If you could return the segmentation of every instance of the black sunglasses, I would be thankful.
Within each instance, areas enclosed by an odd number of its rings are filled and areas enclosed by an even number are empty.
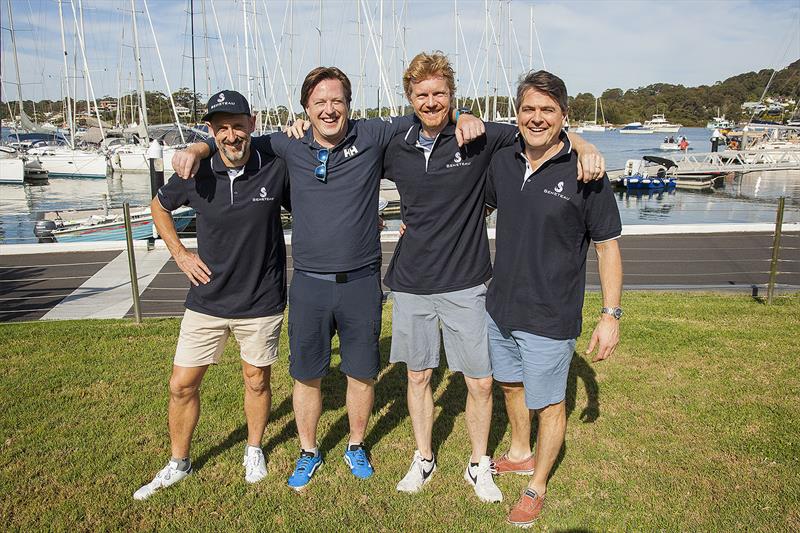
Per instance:
[[[323,183],[327,183],[327,164],[329,156],[329,150],[326,148],[322,148],[317,151],[317,159],[321,164],[314,169],[314,172],[316,179]]]

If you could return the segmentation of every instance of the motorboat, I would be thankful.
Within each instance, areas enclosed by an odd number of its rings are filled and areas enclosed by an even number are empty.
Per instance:
[[[654,156],[645,156],[640,160],[627,160],[623,174],[623,182],[628,189],[665,189],[677,187],[677,178],[674,171],[670,172],[673,168],[677,170],[677,164],[671,160]]]
[[[707,123],[706,128],[711,130],[722,129],[730,129],[734,127],[734,123],[726,119],[724,115],[714,117],[709,121]]]
[[[673,124],[667,121],[664,114],[654,114],[651,120],[645,122],[643,127],[651,129],[657,133],[677,133],[683,125],[679,124]]]
[[[74,220],[64,220],[59,216],[52,220],[44,220],[37,222],[34,231],[35,235],[41,239],[49,239],[59,242],[78,242],[120,240],[126,239],[124,217],[122,213],[109,213],[93,214],[85,218]],[[149,238],[153,236],[153,221],[150,208],[146,207],[130,214],[133,239],[140,240]],[[171,212],[177,232],[184,231],[195,217],[195,211],[191,207],[183,206]]]
[[[677,140],[671,137],[668,139],[664,138],[666,139],[659,145],[659,149],[663,151],[682,151],[681,144],[682,140],[686,140],[686,149],[689,150],[690,141],[684,137],[683,139],[679,139]]]
[[[641,122],[634,122],[625,125],[625,126],[619,129],[619,133],[624,134],[651,134],[655,131],[651,128],[644,127]]]

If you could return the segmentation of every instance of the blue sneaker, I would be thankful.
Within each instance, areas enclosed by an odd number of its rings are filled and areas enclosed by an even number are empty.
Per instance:
[[[324,463],[321,453],[315,454],[302,450],[300,456],[296,463],[295,469],[293,473],[288,479],[287,485],[294,490],[301,490],[310,482],[315,473]]]
[[[360,479],[366,479],[372,476],[374,472],[367,453],[363,445],[350,445],[344,454],[344,459],[354,476]]]

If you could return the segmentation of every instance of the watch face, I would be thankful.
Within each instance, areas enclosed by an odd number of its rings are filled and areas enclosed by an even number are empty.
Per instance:
[[[614,308],[613,311],[613,315],[616,319],[620,319],[623,313],[622,309],[620,308]]]

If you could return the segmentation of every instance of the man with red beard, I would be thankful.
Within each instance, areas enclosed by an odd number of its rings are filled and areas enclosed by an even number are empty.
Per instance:
[[[485,304],[486,284],[492,272],[484,212],[485,172],[493,155],[499,150],[516,142],[518,131],[515,126],[486,122],[486,135],[460,147],[447,115],[455,95],[455,75],[447,57],[440,52],[418,54],[412,59],[403,77],[405,93],[420,122],[394,138],[385,152],[384,164],[386,177],[394,181],[401,196],[401,213],[406,229],[398,243],[384,281],[392,290],[393,304],[391,362],[407,364],[407,401],[417,447],[407,474],[397,485],[398,492],[416,493],[429,482],[436,467],[432,437],[434,414],[431,380],[434,370],[439,367],[440,335],[443,339],[448,367],[464,376],[467,392],[465,415],[472,452],[463,475],[481,501],[499,502],[503,496],[493,480],[487,446],[492,410],[492,367],[489,359]],[[594,169],[595,151],[576,137],[587,165],[592,167],[586,178],[601,178],[602,171]]]

